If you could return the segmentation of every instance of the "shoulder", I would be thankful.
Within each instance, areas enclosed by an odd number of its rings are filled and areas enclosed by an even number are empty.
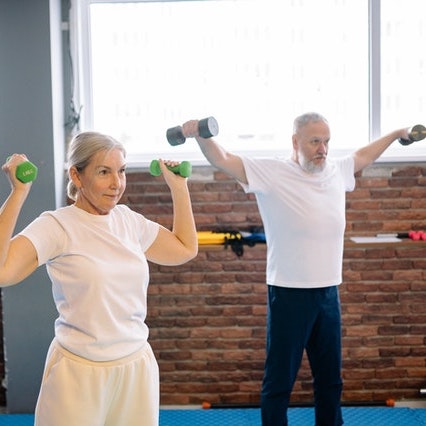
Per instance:
[[[291,168],[291,159],[278,157],[272,158],[262,158],[242,157],[243,162],[245,169],[251,169],[263,171],[268,172],[272,169],[279,168]]]
[[[72,212],[76,210],[75,206],[71,205],[67,205],[69,206],[59,207],[59,208],[55,210],[46,211],[41,215],[52,216],[52,217],[59,216],[64,216],[72,214]]]
[[[72,211],[71,206],[66,206],[68,207],[62,207],[55,210],[48,210],[41,213],[34,221],[35,222],[40,222],[44,223],[48,222],[52,223],[64,220],[68,217],[72,216]]]
[[[145,219],[144,215],[131,209],[131,208],[124,204],[117,204],[114,208],[110,213],[110,214],[113,218],[125,220],[134,220],[136,221],[145,220]]]
[[[141,224],[144,226],[149,223],[154,223],[143,215],[142,213],[137,212],[133,210],[125,204],[119,204],[114,207],[114,209],[110,212],[111,218],[114,222],[120,222],[124,224],[141,226]]]
[[[128,207],[127,205],[123,204],[117,204],[112,211],[114,214],[131,215],[135,215],[140,213],[137,213],[133,210]]]
[[[353,172],[354,168],[354,157],[351,155],[347,155],[349,156],[345,156],[332,158],[328,161],[330,165],[331,165],[340,169],[341,170],[348,170],[352,172]]]

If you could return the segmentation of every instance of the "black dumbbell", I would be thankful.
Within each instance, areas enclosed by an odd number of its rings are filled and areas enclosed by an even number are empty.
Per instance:
[[[27,183],[33,181],[37,178],[38,170],[37,166],[34,165],[34,164],[29,161],[24,161],[17,166],[15,175],[17,179],[24,183]],[[8,157],[6,161],[9,161],[10,157]]]
[[[399,141],[400,144],[406,146],[404,145],[409,145],[415,142],[422,140],[426,138],[426,127],[422,125],[419,124],[414,126],[410,129],[408,133],[409,139],[400,138]]]
[[[213,117],[208,117],[203,119],[199,120],[198,127],[199,135],[204,138],[209,138],[218,134],[219,130],[218,124],[217,120]],[[167,130],[166,135],[168,141],[170,145],[174,146],[179,145],[185,143],[186,139],[182,131],[182,126],[176,126]]]
[[[182,161],[179,165],[175,166],[167,166],[167,168],[176,174],[178,174],[183,177],[188,177],[191,175],[192,171],[192,166],[190,162],[188,161]],[[150,171],[151,175],[156,176],[160,176],[161,174],[161,170],[160,165],[158,160],[152,160],[151,164],[150,165]]]

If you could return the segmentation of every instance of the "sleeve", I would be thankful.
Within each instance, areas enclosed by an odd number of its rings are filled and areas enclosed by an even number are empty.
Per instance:
[[[143,215],[142,218],[142,225],[143,229],[142,233],[141,244],[143,251],[146,251],[153,243],[157,237],[159,232],[160,226],[159,224],[148,219],[146,219]]]
[[[350,192],[354,190],[356,181],[355,179],[354,166],[354,160],[353,156],[345,156],[338,160],[336,163],[340,171],[341,176],[342,176],[346,192]]]
[[[19,233],[29,239],[34,246],[36,250],[38,258],[38,265],[41,266],[62,253],[66,238],[66,235],[63,229],[54,217],[47,212],[41,215]]]
[[[273,166],[273,160],[269,159],[257,159],[245,157],[242,157],[243,164],[245,169],[248,184],[243,183],[239,182],[242,187],[246,193],[257,193],[268,192],[270,188],[271,184],[271,170]]]
[[[132,233],[136,229],[138,233],[138,239],[142,250],[145,251],[150,247],[157,237],[160,228],[159,224],[153,221],[148,219],[140,213],[134,211],[125,205],[120,205],[115,208],[121,211],[126,220],[128,224],[128,232]]]

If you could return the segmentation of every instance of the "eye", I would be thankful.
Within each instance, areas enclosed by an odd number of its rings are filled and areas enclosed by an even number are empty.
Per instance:
[[[327,140],[323,141],[320,139],[314,139],[310,141],[311,144],[315,146],[317,146],[321,144],[322,143],[327,147],[329,143],[329,141]]]

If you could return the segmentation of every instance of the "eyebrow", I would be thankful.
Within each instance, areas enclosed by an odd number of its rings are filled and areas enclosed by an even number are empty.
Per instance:
[[[102,168],[109,169],[109,170],[113,168],[111,167],[106,165],[100,164],[94,167],[97,169]],[[119,168],[120,169],[125,168],[127,167],[127,163],[123,163]]]
[[[311,138],[310,137],[309,141],[318,141],[329,142],[331,138],[323,139],[322,138],[318,136],[315,136]]]

